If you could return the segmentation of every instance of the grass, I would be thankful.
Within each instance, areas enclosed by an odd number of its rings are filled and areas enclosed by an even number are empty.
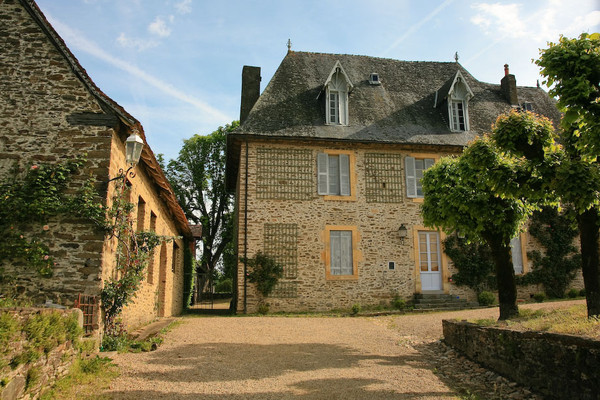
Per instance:
[[[111,381],[119,375],[118,367],[108,358],[95,356],[95,358],[83,359],[77,360],[72,366],[68,375],[58,381],[48,390],[43,393],[39,400],[96,399],[109,399],[109,397],[100,394],[109,387]]]
[[[585,305],[576,305],[568,308],[549,310],[537,310],[521,309],[518,317],[506,321],[500,322],[489,320],[475,320],[469,321],[479,325],[505,327],[512,329],[524,331],[539,331],[575,335],[600,340],[600,318],[587,318],[587,310]]]

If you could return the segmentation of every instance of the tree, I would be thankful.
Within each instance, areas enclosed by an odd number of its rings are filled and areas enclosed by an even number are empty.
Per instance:
[[[171,184],[177,198],[185,213],[188,220],[195,224],[202,224],[203,234],[202,238],[201,259],[197,270],[204,272],[213,273],[228,245],[231,246],[233,235],[232,212],[232,197],[227,191],[225,185],[225,167],[226,159],[225,150],[227,133],[232,131],[240,125],[235,121],[224,127],[220,127],[208,136],[195,135],[189,139],[185,140],[177,158],[169,161],[165,168],[165,173]]]
[[[558,43],[549,43],[549,47],[541,51],[536,64],[542,68],[541,73],[547,79],[544,83],[551,87],[550,94],[558,98],[558,106],[564,114],[561,124],[562,128],[561,136],[564,147],[564,157],[554,176],[553,187],[565,203],[573,205],[580,233],[582,269],[586,293],[588,317],[600,315],[600,256],[598,246],[600,227],[600,167],[599,163],[600,151],[600,33],[589,34],[583,33],[576,39],[569,39],[561,36]]]
[[[422,182],[424,194],[424,202],[422,207],[424,222],[427,226],[439,227],[450,233],[459,232],[471,241],[484,242],[489,245],[494,263],[499,295],[500,311],[499,320],[507,319],[518,314],[518,308],[516,302],[516,285],[510,250],[510,239],[516,235],[531,213],[533,208],[523,200],[510,197],[500,196],[497,192],[493,174],[494,170],[511,171],[515,173],[517,169],[512,160],[504,158],[488,138],[481,138],[472,143],[459,158],[444,158],[425,172]],[[487,161],[482,164],[483,158]]]

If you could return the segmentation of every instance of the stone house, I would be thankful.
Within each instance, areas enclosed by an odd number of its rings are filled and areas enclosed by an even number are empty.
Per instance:
[[[147,276],[133,304],[127,307],[123,314],[124,323],[130,327],[144,323],[158,316],[178,315],[183,309],[183,251],[194,239],[186,218],[154,154],[147,144],[141,124],[97,87],[54,29],[33,0],[1,0],[0,5],[0,118],[0,178],[6,179],[15,163],[22,169],[36,164],[60,162],[86,153],[87,161],[83,171],[74,180],[74,185],[81,185],[84,179],[92,176],[105,205],[110,204],[115,186],[108,181],[119,175],[119,170],[127,169],[124,140],[134,132],[144,141],[140,162],[135,168],[136,176],[128,180],[130,202],[135,205],[136,229],[154,231],[159,234],[174,237],[173,241],[164,243],[154,251],[147,272]],[[13,290],[27,294],[37,301],[47,300],[71,307],[81,294],[91,296],[96,305],[104,282],[114,276],[116,241],[108,239],[91,223],[71,217],[50,220],[44,240],[50,245],[51,254],[57,262],[53,278],[42,278],[15,265],[4,265],[6,272],[17,277],[12,286],[2,288],[2,292]],[[90,322],[96,327],[101,321],[97,311]]]
[[[423,198],[420,183],[423,171],[444,155],[460,154],[470,140],[489,131],[497,116],[513,108],[531,110],[558,122],[560,115],[553,100],[540,87],[517,87],[515,76],[509,73],[507,65],[500,84],[481,83],[457,62],[409,62],[363,56],[289,51],[262,94],[260,90],[260,68],[244,66],[242,75],[241,127],[228,137],[227,163],[227,186],[236,196],[238,255],[251,257],[260,251],[272,256],[284,266],[284,275],[267,301],[271,311],[346,309],[357,303],[365,306],[388,302],[396,296],[407,298],[420,293],[442,293],[472,300],[475,293],[450,281],[456,271],[442,251],[443,232],[423,226],[420,209]],[[239,262],[237,277],[237,311],[255,312],[260,299],[254,286],[246,281],[247,264]],[[527,272],[526,248],[534,245],[526,233],[513,240],[513,257],[517,274]]]

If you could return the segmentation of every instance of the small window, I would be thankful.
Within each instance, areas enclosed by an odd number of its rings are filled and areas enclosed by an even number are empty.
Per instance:
[[[523,274],[524,271],[522,247],[522,244],[520,236],[517,236],[510,241],[511,250],[513,267],[514,269],[514,273],[517,275]]]
[[[451,125],[452,123],[451,129],[454,131],[466,131],[465,118],[464,102],[461,100],[452,100],[451,113],[452,118]]]
[[[351,196],[350,173],[350,156],[347,154],[335,154],[319,153],[317,158],[318,178],[318,194],[321,195],[347,196]]]
[[[407,189],[407,197],[412,198],[422,198],[423,196],[421,181],[424,172],[435,163],[435,159],[431,158],[418,158],[407,156],[405,160],[406,183]]]
[[[380,84],[379,75],[376,73],[371,73],[369,77],[369,83],[373,85],[378,85]]]
[[[388,269],[391,270],[395,270],[395,262],[393,261],[389,261],[388,264]]]
[[[522,110],[525,111],[532,111],[532,103],[528,102],[524,102],[522,105]]]

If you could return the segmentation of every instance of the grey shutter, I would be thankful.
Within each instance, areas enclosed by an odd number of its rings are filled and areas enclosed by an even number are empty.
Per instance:
[[[416,188],[415,164],[415,157],[406,156],[405,159],[405,171],[406,179],[407,197],[412,198],[417,197]]]
[[[513,266],[515,274],[523,274],[523,259],[522,254],[521,241],[519,235],[510,241],[511,250]]]
[[[352,231],[341,231],[340,233],[341,239],[340,243],[341,247],[341,258],[340,267],[342,275],[353,275],[352,245]]]
[[[339,156],[335,155],[328,155],[328,175],[329,183],[328,194],[333,195],[340,195],[340,175]]]
[[[346,154],[339,154],[339,163],[340,195],[345,196],[351,196],[350,181],[350,175],[349,156]]]
[[[327,195],[329,187],[328,176],[328,155],[324,153],[318,153],[317,159],[318,167],[318,195]]]

